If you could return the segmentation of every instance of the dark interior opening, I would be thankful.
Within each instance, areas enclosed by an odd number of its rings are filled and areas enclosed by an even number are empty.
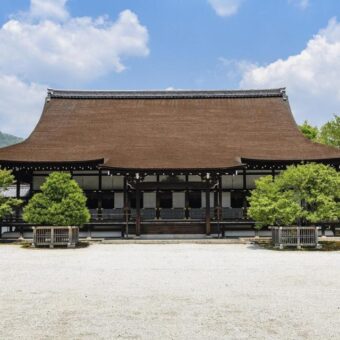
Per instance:
[[[130,194],[129,192],[130,202],[130,206],[132,209],[136,209],[136,192],[131,192]],[[143,194],[144,193],[140,192],[140,207],[142,210],[143,206]]]
[[[113,209],[114,207],[114,200],[113,198],[111,199],[103,199],[102,202],[102,208],[105,209]]]
[[[243,192],[237,191],[232,191],[231,194],[231,207],[234,208],[242,208],[243,206],[244,196],[245,196]]]
[[[172,208],[173,204],[172,199],[172,192],[160,192],[159,194],[160,204],[160,208]]]
[[[192,208],[201,208],[202,206],[202,199],[201,192],[199,191],[191,191],[193,192],[189,192],[189,197],[188,195],[189,201],[189,207]]]

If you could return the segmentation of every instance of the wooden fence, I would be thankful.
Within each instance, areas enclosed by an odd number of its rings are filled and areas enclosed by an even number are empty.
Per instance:
[[[299,249],[305,246],[314,247],[318,247],[318,237],[319,227],[272,227],[272,241],[274,246],[282,249],[285,247],[296,247]]]
[[[51,249],[55,246],[66,246],[71,248],[76,246],[79,240],[79,227],[58,227],[52,226],[54,227],[33,227],[33,246],[49,246]]]

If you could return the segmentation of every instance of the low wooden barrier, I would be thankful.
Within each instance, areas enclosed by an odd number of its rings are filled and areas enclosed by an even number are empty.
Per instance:
[[[271,227],[272,233],[272,241],[274,246],[282,249],[285,247],[296,247],[299,249],[302,247],[319,247],[318,242],[318,237],[319,227]]]
[[[53,226],[51,227],[33,227],[33,246],[49,246],[51,249],[55,246],[66,246],[70,248],[74,248],[79,241],[79,227],[59,227]]]

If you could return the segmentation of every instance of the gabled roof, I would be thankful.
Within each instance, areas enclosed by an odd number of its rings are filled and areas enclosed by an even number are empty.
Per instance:
[[[102,162],[104,166],[121,169],[224,169],[241,165],[241,159],[279,161],[340,159],[340,150],[311,142],[301,134],[293,118],[284,89],[271,89],[267,90],[209,91],[71,91],[49,90],[41,119],[29,138],[20,144],[0,149],[0,164],[6,162],[41,162],[45,163],[72,162]]]

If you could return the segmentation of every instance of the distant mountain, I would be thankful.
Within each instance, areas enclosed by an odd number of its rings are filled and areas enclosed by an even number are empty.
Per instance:
[[[22,141],[23,139],[12,135],[3,133],[0,130],[0,147],[2,147],[18,143]]]

